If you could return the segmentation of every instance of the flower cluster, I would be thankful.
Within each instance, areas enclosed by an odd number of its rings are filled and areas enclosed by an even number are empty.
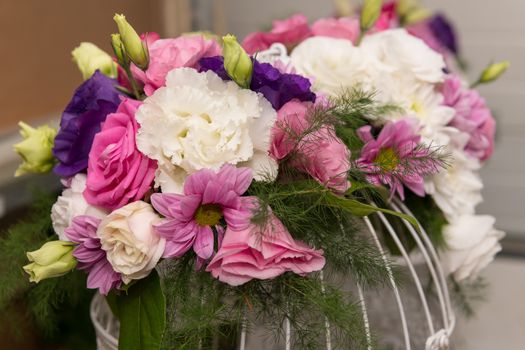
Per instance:
[[[398,107],[397,111],[372,119],[370,123],[357,131],[364,144],[357,163],[365,173],[369,183],[386,185],[403,200],[406,189],[421,197],[430,195],[447,219],[448,224],[443,233],[447,241],[453,242],[459,226],[475,213],[475,206],[482,201],[481,192],[483,185],[478,173],[483,162],[490,158],[494,148],[495,122],[483,98],[454,72],[453,58],[459,54],[456,34],[443,15],[432,16],[422,8],[406,9],[395,1],[384,3],[378,19],[374,26],[360,36],[344,36],[349,30],[348,26],[333,33],[314,31],[322,23],[329,23],[333,26],[352,23],[352,18],[326,19],[314,23],[310,28],[303,17],[308,35],[298,36],[292,41],[294,48],[290,56],[291,65],[296,72],[311,78],[315,92],[333,97],[357,85],[373,93],[379,101]],[[281,37],[288,39],[295,30],[296,16],[287,21],[280,22]],[[496,76],[502,73],[498,64],[488,68],[477,83],[490,80],[490,71]],[[461,268],[452,263],[450,272],[460,279],[473,276],[460,273]],[[472,258],[483,267],[489,261],[484,252]],[[448,155],[447,159],[428,157],[436,154],[437,149]],[[256,36],[251,36],[245,44],[253,48]],[[471,240],[469,250],[485,243]],[[288,23],[288,36],[284,35],[283,23]],[[493,246],[499,247],[498,240],[491,240]],[[492,254],[499,249],[486,250]],[[471,220],[482,220],[477,215]],[[478,266],[468,271],[479,271]]]
[[[46,141],[47,154],[26,155],[18,145],[17,150],[29,163],[23,167],[31,172],[45,172],[53,168],[62,179],[65,189],[52,208],[51,218],[60,248],[51,272],[37,258],[26,269],[34,281],[63,274],[75,267],[88,273],[87,286],[106,294],[148,276],[162,259],[178,259],[194,253],[196,267],[233,286],[254,279],[269,279],[289,271],[301,275],[320,270],[326,264],[322,251],[293,238],[275,214],[256,224],[251,221],[262,210],[272,210],[258,198],[248,193],[253,181],[276,181],[283,157],[275,156],[276,144],[286,137],[278,135],[276,120],[294,119],[307,124],[305,116],[316,100],[309,79],[293,73],[284,73],[270,63],[263,63],[248,55],[232,36],[224,37],[224,50],[215,40],[199,35],[182,36],[174,39],[160,39],[156,33],[137,35],[123,16],[115,16],[120,33],[111,36],[116,58],[108,60],[109,56],[92,44],[84,42],[73,54],[85,80],[77,90],[63,114],[58,132],[48,127],[37,129],[24,125],[25,143]],[[295,166],[304,178],[313,178],[329,188],[342,193],[348,188],[349,150],[336,136],[334,127],[327,125],[317,132],[317,137],[331,136],[315,144],[324,151],[314,153],[306,151],[307,142],[303,141],[303,155],[309,159],[308,164],[295,162]],[[252,268],[236,269],[231,266],[244,266],[249,260],[254,264]],[[232,252],[232,246],[243,245],[243,250]]]
[[[254,280],[274,279],[283,274],[304,276],[323,269],[330,255],[324,252],[338,240],[324,234],[313,237],[300,230],[309,224],[309,212],[323,223],[327,214],[341,225],[348,222],[342,215],[361,215],[353,209],[360,198],[353,187],[385,186],[403,201],[410,193],[420,197],[431,196],[448,221],[443,234],[450,246],[448,267],[458,280],[478,272],[499,248],[498,241],[502,233],[493,228],[494,219],[474,215],[482,187],[477,170],[493,153],[495,122],[482,97],[450,71],[450,55],[458,52],[453,30],[441,16],[414,21],[414,14],[405,13],[390,1],[365,24],[356,17],[320,19],[310,26],[302,14],[275,23],[271,31],[249,34],[241,46],[232,35],[218,39],[196,33],[162,40],[155,32],[138,35],[121,14],[115,17],[120,33],[111,35],[115,58],[86,42],[72,53],[85,81],[79,87],[62,115],[59,129],[22,127],[26,140],[15,147],[25,161],[18,173],[55,171],[61,178],[65,188],[52,208],[51,219],[59,241],[30,254],[31,263],[25,267],[33,281],[65,274],[75,267],[88,273],[87,285],[103,294],[132,287],[134,281],[148,277],[161,260],[189,261],[203,274],[236,287]],[[286,218],[286,206],[296,204],[275,198],[291,198],[293,202],[308,203],[295,213],[301,217],[295,221]],[[368,99],[370,104],[386,107],[378,114],[364,107],[350,108]],[[470,240],[471,225],[483,225],[483,238]],[[290,55],[272,56],[273,44],[291,51]],[[354,100],[346,93],[359,90],[369,97]],[[41,152],[34,152],[33,143],[42,143]],[[411,17],[407,29],[397,28]]]

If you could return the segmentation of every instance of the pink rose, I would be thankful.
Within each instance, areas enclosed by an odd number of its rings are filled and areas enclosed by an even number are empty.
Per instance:
[[[354,44],[357,40],[360,32],[359,20],[356,18],[327,18],[316,21],[312,26],[312,32],[314,36],[321,36],[345,39],[352,41]]]
[[[307,18],[301,14],[297,14],[285,20],[277,20],[273,22],[273,26],[271,32],[255,32],[248,35],[244,40],[242,44],[243,48],[250,54],[267,49],[274,43],[279,42],[291,49],[305,39],[311,36],[311,31],[309,27]]]
[[[297,141],[292,136],[300,135],[308,126],[307,116],[308,108],[313,105],[310,103],[303,103],[296,100],[292,100],[281,107],[278,112],[277,116],[277,120],[272,128],[272,142],[270,146],[270,152],[271,156],[278,160],[284,159],[291,152],[296,148]]]
[[[139,127],[134,115],[141,102],[129,99],[125,99],[119,106],[115,113],[109,114],[100,131],[95,137],[89,156],[86,188],[84,192],[84,197],[88,203],[113,210],[121,207],[128,203],[142,199],[149,189],[154,177],[157,166],[156,161],[149,159],[138,150],[135,143],[135,137]]]
[[[282,160],[293,151],[297,152],[291,164],[296,168],[307,173],[325,186],[340,192],[346,191],[350,185],[347,179],[347,173],[350,168],[350,151],[336,135],[333,127],[329,125],[324,126],[312,133],[304,136],[299,142],[298,137],[307,130],[311,122],[308,118],[308,108],[313,105],[309,103],[303,103],[293,100],[284,105],[278,112],[277,120],[272,130],[272,143],[270,147],[270,154],[277,160]]]
[[[144,83],[144,92],[149,96],[157,89],[165,85],[165,78],[168,72],[176,68],[185,67],[189,67],[196,68],[199,60],[204,57],[216,56],[221,54],[221,48],[214,40],[206,39],[203,36],[197,35],[191,36],[183,36],[173,39],[161,39],[153,41],[148,41],[150,60],[146,73],[134,66],[132,68],[134,76],[140,81]]]
[[[445,81],[443,85],[444,104],[455,109],[456,113],[449,125],[450,125],[469,135],[469,139],[465,147],[465,151],[470,155],[483,161],[488,159],[492,155],[494,148],[494,141],[496,124],[490,110],[486,105],[485,101],[476,90],[469,89],[462,86],[461,79],[455,75],[451,75]]]
[[[341,140],[337,137],[333,128],[327,126],[322,128],[305,139],[304,144],[306,145],[301,149],[305,159],[297,166],[301,168],[320,183],[338,192],[344,192],[349,189],[350,184],[348,180],[347,174],[350,169],[350,152]]]
[[[206,268],[214,277],[225,283],[235,286],[241,285],[253,279],[272,279],[288,271],[293,272],[302,276],[312,272],[321,270],[325,264],[322,250],[314,250],[302,242],[294,240],[279,219],[272,214],[264,227],[252,225],[241,231],[226,230],[220,249]]]

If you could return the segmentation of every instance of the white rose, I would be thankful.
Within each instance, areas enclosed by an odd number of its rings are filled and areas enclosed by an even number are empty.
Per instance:
[[[481,167],[478,160],[467,156],[464,152],[456,150],[451,153],[451,164],[445,169],[425,179],[425,191],[432,196],[435,202],[444,213],[448,221],[452,221],[457,217],[466,214],[474,214],[476,205],[482,201],[481,191],[484,186],[477,171]]]
[[[109,54],[102,50],[92,43],[88,42],[83,42],[72,51],[72,58],[77,65],[83,76],[83,79],[86,80],[90,78],[96,70],[100,70],[105,75],[111,78],[117,78],[117,66],[113,59]]]
[[[52,207],[51,212],[52,225],[60,240],[65,241],[70,241],[64,233],[64,230],[70,226],[74,217],[80,215],[88,215],[102,219],[106,216],[107,212],[102,208],[90,205],[85,200],[83,195],[86,185],[86,174],[76,174],[71,180],[70,187],[65,189]]]
[[[137,201],[129,204],[114,211],[101,221],[97,231],[97,236],[100,238],[102,249],[106,251],[107,258],[115,271],[121,273],[123,282],[127,284],[132,280],[140,279],[146,277],[157,264],[163,254],[165,246],[165,239],[159,236],[154,232],[153,225],[161,220],[160,218],[149,204],[142,201]]]
[[[376,59],[371,55],[360,48],[353,45],[351,41],[344,39],[340,39],[325,37],[312,37],[304,41],[294,49],[291,55],[291,61],[298,74],[311,78],[313,82],[313,90],[333,96],[340,94],[343,90],[361,85],[365,90],[374,88],[371,84],[376,74],[381,70]]]
[[[424,43],[424,41],[411,35],[404,29],[392,29],[365,36],[361,44],[362,49],[372,55],[391,71],[393,75],[402,76],[409,76],[425,82],[434,83],[442,82],[445,76],[445,74],[443,70],[446,66],[443,56],[433,50]]]
[[[255,170],[261,168],[260,164],[254,164],[254,154],[263,154],[261,161],[275,169],[277,165],[268,155],[271,129],[276,119],[276,112],[263,96],[247,89],[242,89],[234,82],[225,82],[212,71],[201,73],[189,68],[177,68],[168,73],[165,87],[156,90],[154,94],[147,98],[137,112],[136,118],[141,126],[136,139],[138,149],[149,157],[158,161],[159,169],[155,183],[161,186],[164,192],[180,192],[186,176],[204,168],[217,170],[224,164],[247,164]],[[255,180],[267,176],[254,171]]]
[[[504,236],[504,232],[498,230],[493,227],[495,221],[494,217],[486,215],[461,215],[444,228],[444,237],[446,241],[447,247],[441,256],[445,269],[458,281],[475,278],[483,268],[487,266],[494,258],[495,254],[501,250],[501,246],[498,241]]]

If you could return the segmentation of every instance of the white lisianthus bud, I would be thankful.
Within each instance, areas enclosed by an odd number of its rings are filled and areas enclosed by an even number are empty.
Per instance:
[[[126,68],[128,67],[130,63],[126,53],[124,49],[124,46],[121,40],[121,38],[120,34],[111,34],[111,42],[113,50],[117,59],[117,60],[122,67]]]
[[[223,43],[224,67],[229,76],[240,86],[244,88],[249,88],[251,80],[253,65],[252,60],[237,41],[236,37],[232,35],[227,35],[223,37]]]
[[[105,75],[111,78],[116,78],[117,74],[117,70],[116,65],[112,58],[109,54],[102,50],[94,44],[89,42],[83,42],[71,52],[73,60],[77,65],[85,81],[90,78],[96,70],[98,70]]]
[[[76,265],[77,261],[73,256],[74,243],[61,241],[53,241],[45,243],[40,249],[26,253],[30,263],[26,265],[22,268],[30,275],[30,281],[38,283],[42,280],[49,278],[58,277],[70,272]]]
[[[361,13],[360,22],[361,32],[365,32],[372,28],[379,17],[381,12],[382,4],[382,0],[364,0]]]
[[[115,14],[114,20],[117,24],[119,31],[121,40],[124,46],[125,51],[131,61],[138,67],[143,70],[146,70],[149,64],[149,57],[148,50],[146,46],[142,41],[139,36],[135,30],[127,21],[124,15],[120,14]]]
[[[500,61],[502,62],[493,63],[484,69],[480,77],[474,86],[479,84],[488,83],[496,80],[509,68],[510,64],[508,61]]]
[[[18,153],[23,160],[23,162],[15,172],[15,177],[30,173],[46,173],[52,170],[55,163],[55,159],[52,153],[52,149],[57,130],[46,125],[34,128],[23,122],[19,122],[20,133],[24,138],[24,140],[12,146],[17,153]]]

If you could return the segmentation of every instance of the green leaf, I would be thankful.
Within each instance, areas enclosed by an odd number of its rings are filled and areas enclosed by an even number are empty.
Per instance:
[[[119,350],[149,350],[160,349],[160,346],[166,322],[166,304],[165,297],[162,291],[159,277],[154,269],[148,277],[139,281],[129,288],[127,295],[123,293],[117,297],[116,302],[120,323],[119,346]]]
[[[353,199],[350,199],[331,194],[327,199],[328,205],[339,208],[343,209],[354,215],[362,217],[367,216],[371,214],[376,212],[380,212],[398,217],[408,221],[419,233],[420,229],[416,219],[414,217],[401,213],[392,210],[381,208],[363,203]]]

